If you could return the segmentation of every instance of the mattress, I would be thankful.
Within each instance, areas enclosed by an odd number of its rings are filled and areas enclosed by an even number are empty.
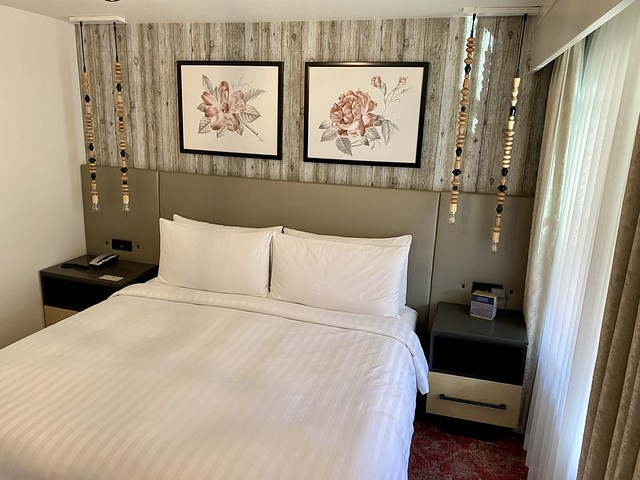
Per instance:
[[[29,480],[202,479],[406,479],[417,389],[426,394],[428,367],[417,336],[404,322],[384,318],[335,312],[267,299],[190,290],[154,282],[125,288],[106,301],[16,343],[0,351],[0,478]]]

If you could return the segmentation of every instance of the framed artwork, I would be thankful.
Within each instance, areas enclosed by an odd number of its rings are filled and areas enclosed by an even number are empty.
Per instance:
[[[420,167],[423,124],[426,104],[426,91],[428,72],[428,63],[406,62],[362,63],[328,63],[306,62],[305,67],[305,112],[304,162],[319,162],[404,167]]]
[[[276,62],[177,61],[180,152],[229,156],[282,159],[282,106],[283,62]]]

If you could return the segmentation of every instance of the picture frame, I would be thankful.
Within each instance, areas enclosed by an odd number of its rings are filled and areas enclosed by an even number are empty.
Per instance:
[[[420,164],[428,79],[428,62],[305,62],[305,98],[304,161],[328,163],[419,168]]]
[[[185,61],[177,61],[178,115],[181,153],[188,153],[282,160],[283,62]]]

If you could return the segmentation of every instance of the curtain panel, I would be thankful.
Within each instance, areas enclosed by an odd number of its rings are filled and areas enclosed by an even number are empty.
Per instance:
[[[623,479],[640,478],[640,385],[640,122],[636,134],[634,151],[628,177],[615,254],[590,397],[578,477],[582,480]]]
[[[540,191],[536,193],[536,209],[529,265],[531,272],[527,278],[525,311],[531,344],[539,346],[533,389],[525,437],[530,479],[576,479],[590,389],[624,193],[640,107],[640,90],[636,85],[640,74],[638,50],[640,1],[635,3],[565,55],[577,55],[575,48],[584,50],[583,66],[575,59],[567,69],[578,78],[572,104],[565,113],[558,112],[558,122],[545,127],[545,140],[557,144],[541,158]],[[552,86],[570,95],[569,74],[558,74],[555,81],[566,83]],[[560,140],[567,135],[566,145]]]

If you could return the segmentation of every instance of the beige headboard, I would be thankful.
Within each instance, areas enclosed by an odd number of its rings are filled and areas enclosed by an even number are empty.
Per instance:
[[[409,260],[407,304],[418,311],[420,317],[418,327],[425,326],[428,314],[439,199],[438,192],[331,185],[152,171],[129,169],[132,211],[126,214],[121,211],[119,192],[119,170],[114,167],[98,167],[101,210],[97,214],[90,211],[90,201],[87,167],[82,167],[87,249],[90,254],[112,251],[110,243],[113,238],[133,241],[134,249],[131,253],[117,251],[124,258],[146,262],[157,262],[159,254],[158,215],[169,219],[175,213],[191,218],[220,224],[257,227],[280,225],[321,234],[368,237],[384,237],[411,234],[413,238]]]
[[[431,324],[437,303],[441,301],[454,303],[469,304],[473,281],[502,285],[507,292],[506,309],[521,310],[523,305],[525,277],[528,254],[530,230],[533,206],[533,198],[511,196],[507,197],[502,218],[502,231],[497,253],[491,252],[491,233],[495,215],[496,203],[496,195],[472,193],[460,193],[456,224],[448,224],[449,193],[443,191],[438,218],[437,235],[433,271],[433,280],[430,298],[431,304],[429,319]]]
[[[522,304],[533,199],[526,197],[508,197],[503,216],[503,231],[498,253],[490,253],[491,228],[495,211],[495,196],[462,192],[457,220],[455,225],[447,224],[449,193],[278,181],[129,169],[132,211],[126,214],[121,211],[119,188],[119,169],[114,167],[98,167],[101,210],[97,213],[91,213],[87,166],[82,166],[87,249],[89,254],[111,252],[111,239],[132,240],[133,252],[118,251],[122,258],[156,264],[159,257],[159,216],[170,218],[175,213],[195,219],[222,224],[257,227],[281,225],[322,234],[369,237],[383,237],[411,234],[413,238],[409,261],[407,303],[419,312],[418,332],[424,334],[438,301],[469,303],[472,281],[501,283],[509,293],[507,308],[520,309]]]
[[[439,195],[435,192],[374,188],[228,177],[160,172],[160,216],[170,218],[175,213],[192,218],[221,224],[258,227],[280,225],[321,234],[366,237],[385,237],[409,234],[413,236],[409,260],[407,304],[419,312],[421,318],[427,319]]]
[[[115,167],[97,167],[97,182],[100,210],[96,212],[91,212],[90,179],[87,165],[82,165],[81,171],[86,243],[87,253],[93,255],[112,252],[112,239],[132,241],[133,252],[116,251],[123,259],[147,263],[157,263],[159,258],[159,209],[158,184],[159,176],[157,170],[129,169],[128,174],[131,187],[131,211],[126,213],[122,211],[120,188],[120,170]]]

